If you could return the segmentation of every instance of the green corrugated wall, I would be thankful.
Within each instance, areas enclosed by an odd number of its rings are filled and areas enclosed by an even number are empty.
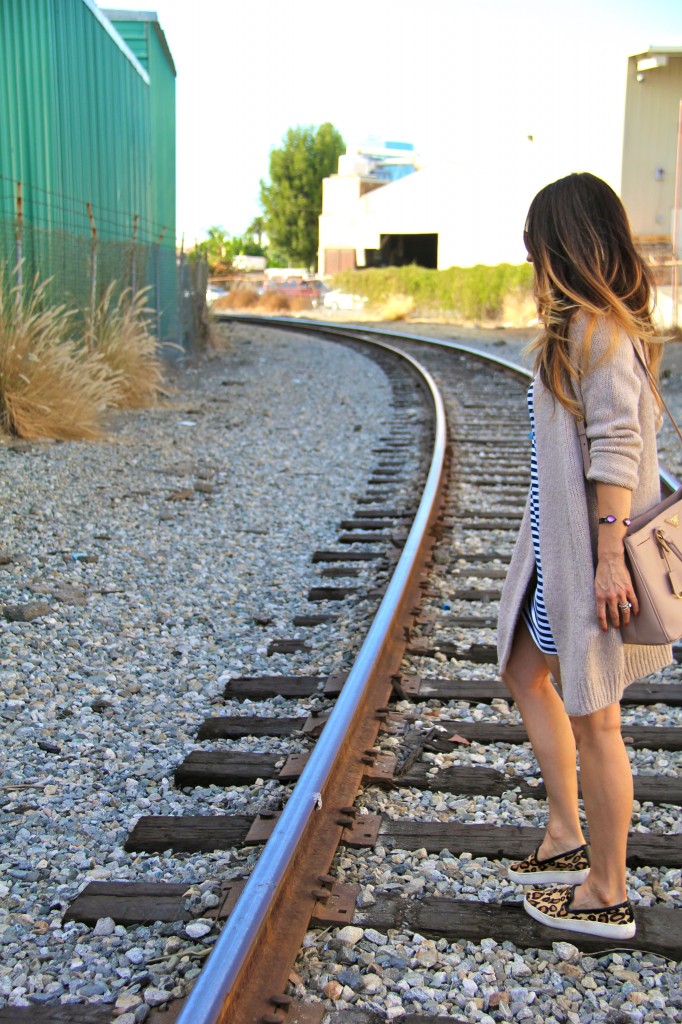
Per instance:
[[[177,311],[170,296],[175,295],[175,128],[174,69],[159,41],[159,29],[147,20],[135,23],[146,39],[146,60],[136,58],[116,30],[90,0],[0,0],[0,216],[3,220],[0,259],[11,264],[16,204],[16,182],[22,181],[26,232],[24,252],[30,270],[48,276],[68,269],[74,282],[84,268],[75,238],[83,240],[86,254],[90,232],[86,203],[91,202],[100,241],[121,242],[119,263],[123,266],[125,247],[131,243],[134,215],[139,215],[138,243],[156,243],[165,226],[163,269],[164,316],[163,337],[176,336]],[[115,245],[102,256],[99,280],[118,271]],[[154,284],[153,261],[149,256],[141,282]],[[73,260],[74,268],[64,268],[64,262]]]
[[[148,15],[126,18],[123,12],[112,13],[115,27],[151,78],[150,107],[152,141],[150,157],[151,180],[154,184],[152,195],[152,220],[159,228],[156,239],[163,233],[159,256],[162,266],[168,262],[168,254],[171,249],[175,259],[175,172],[176,164],[175,141],[175,76],[172,62],[162,43],[158,23],[149,20]],[[159,284],[162,310],[168,309],[175,293],[175,279],[172,283],[168,275],[162,275]]]

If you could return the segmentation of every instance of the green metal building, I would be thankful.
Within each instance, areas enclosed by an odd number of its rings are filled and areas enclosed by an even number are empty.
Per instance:
[[[162,340],[183,340],[178,303],[175,233],[175,67],[163,32],[154,13],[103,11],[91,0],[2,0],[0,7],[0,260],[10,269],[18,267],[24,285],[36,276],[50,279],[53,297],[83,309],[115,279],[119,287],[149,288],[149,305],[156,310],[159,335]]]

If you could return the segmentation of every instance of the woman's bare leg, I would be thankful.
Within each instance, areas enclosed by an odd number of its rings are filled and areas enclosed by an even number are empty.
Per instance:
[[[619,704],[614,704],[589,715],[571,718],[579,752],[583,800],[589,829],[591,853],[591,868],[587,881],[577,888],[572,905],[577,908],[615,905],[626,900],[626,847],[632,813],[633,785],[630,763],[621,734]]]
[[[510,657],[503,675],[503,679],[519,709],[543,777],[548,796],[549,814],[547,832],[539,850],[539,859],[545,859],[574,849],[585,843],[579,818],[575,739],[561,699],[551,682],[548,660],[536,646],[522,618],[517,628]]]

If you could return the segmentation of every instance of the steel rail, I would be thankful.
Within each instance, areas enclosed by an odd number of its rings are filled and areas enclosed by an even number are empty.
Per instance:
[[[431,463],[424,490],[404,547],[373,622],[324,729],[324,742],[317,743],[270,837],[179,1016],[177,1024],[245,1024],[259,1018],[245,1015],[239,997],[243,987],[248,988],[254,965],[268,939],[270,907],[282,892],[293,864],[306,856],[304,845],[315,822],[326,814],[338,818],[339,808],[327,808],[325,802],[332,774],[342,761],[349,735],[375,674],[387,671],[388,647],[395,645],[416,594],[430,530],[438,513],[446,458],[446,419],[443,401],[431,375],[412,357],[379,341],[370,343],[399,356],[415,369],[427,390],[435,413],[435,432]]]
[[[348,326],[309,319],[304,320],[282,317],[271,317],[243,314],[216,314],[216,319],[227,321],[231,320],[243,323],[254,322],[263,325],[276,325],[286,329],[294,330],[298,327],[304,331],[322,331],[338,336],[348,336],[350,330],[359,338],[367,336],[388,337],[452,349],[494,364],[530,381],[534,374],[527,368],[469,345],[419,334],[403,333],[380,328],[364,327],[357,325]],[[659,475],[664,495],[671,494],[682,486],[682,482],[659,462]]]

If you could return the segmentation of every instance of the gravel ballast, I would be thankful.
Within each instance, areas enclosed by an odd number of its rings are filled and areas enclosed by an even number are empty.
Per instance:
[[[0,776],[0,807],[5,839],[0,860],[0,1004],[103,1002],[115,1006],[120,1024],[141,1024],[155,1007],[187,993],[218,933],[208,914],[219,900],[217,881],[247,875],[260,850],[140,856],[123,851],[124,842],[140,814],[254,813],[279,807],[286,790],[269,780],[249,787],[174,789],[172,772],[186,754],[201,747],[195,731],[208,714],[304,716],[321,701],[230,702],[222,695],[226,680],[237,675],[321,674],[350,667],[374,604],[361,598],[310,607],[307,590],[321,582],[309,560],[313,549],[337,547],[338,521],[351,514],[377,458],[370,452],[391,421],[389,384],[377,364],[341,346],[241,327],[224,357],[178,374],[178,390],[158,410],[113,416],[110,438],[101,443],[0,446],[2,504],[6,514],[2,547],[12,560],[0,568],[4,609],[0,671],[5,697],[0,716],[4,758]],[[387,933],[352,927],[308,935],[292,977],[297,994],[320,999],[331,1010],[364,1009],[387,1021],[418,1013],[466,1021],[530,1021],[536,1024],[637,1024],[682,1020],[680,967],[652,954],[620,952],[585,957],[571,943],[555,942],[550,949],[521,950],[509,942],[456,943],[396,930]],[[499,863],[463,854],[397,851],[380,845],[351,857],[342,848],[334,865],[340,880],[362,882],[360,905],[369,907],[382,891],[488,900],[517,899],[521,890],[505,880]],[[62,913],[88,880],[186,882],[190,924],[124,928],[105,918],[93,928],[62,921]],[[534,825],[544,823],[544,803],[516,797],[458,797],[433,791],[366,789],[358,804],[362,811],[397,817]],[[447,755],[427,755],[435,767],[455,763],[535,770],[530,746],[470,744]],[[643,868],[630,874],[634,902],[682,904],[681,871]],[[398,706],[420,715],[518,721],[504,701],[493,705],[458,702]],[[212,740],[206,748],[287,754],[306,748],[299,736],[254,740]],[[636,829],[679,832],[678,807],[636,807]],[[453,581],[442,571],[436,635],[452,641]],[[636,770],[678,772],[679,754],[634,751]],[[272,638],[303,636],[311,651],[267,657]],[[332,610],[338,619],[314,628],[293,628],[293,614]],[[408,670],[442,676],[448,665],[412,657]],[[459,663],[457,673],[472,679],[489,677],[495,667]],[[668,709],[652,709],[651,724],[678,724]],[[453,637],[470,642],[494,643],[493,630]],[[361,587],[377,570],[370,565],[348,584]],[[500,534],[484,543],[502,549],[512,538]]]
[[[351,665],[371,605],[356,598],[334,603],[335,622],[303,630],[292,627],[292,615],[320,610],[307,602],[307,590],[321,581],[310,556],[316,548],[335,548],[339,521],[354,513],[354,497],[363,492],[377,456],[371,452],[391,421],[391,387],[377,363],[343,346],[282,334],[263,339],[256,330],[238,331],[225,355],[177,373],[172,395],[155,410],[113,415],[108,439],[95,443],[12,443],[0,447],[0,490],[4,516],[2,582],[0,673],[4,697],[0,715],[3,754],[0,783],[3,841],[0,857],[0,1002],[115,1002],[123,1024],[143,1021],[150,1008],[186,992],[217,932],[200,924],[203,913],[217,902],[215,880],[244,875],[259,851],[137,857],[122,846],[140,814],[252,813],[281,803],[282,787],[270,781],[248,787],[174,789],[173,771],[187,753],[200,747],[196,728],[210,714],[302,715],[316,706],[275,698],[255,705],[223,699],[224,682],[233,675],[325,674]],[[189,904],[200,925],[123,928],[106,919],[93,928],[61,921],[62,913],[88,880],[114,880],[187,882]],[[301,738],[205,743],[214,749],[274,750],[282,756],[303,749]],[[267,657],[271,639],[303,635],[311,651]],[[353,584],[360,587],[376,570],[370,565]]]

